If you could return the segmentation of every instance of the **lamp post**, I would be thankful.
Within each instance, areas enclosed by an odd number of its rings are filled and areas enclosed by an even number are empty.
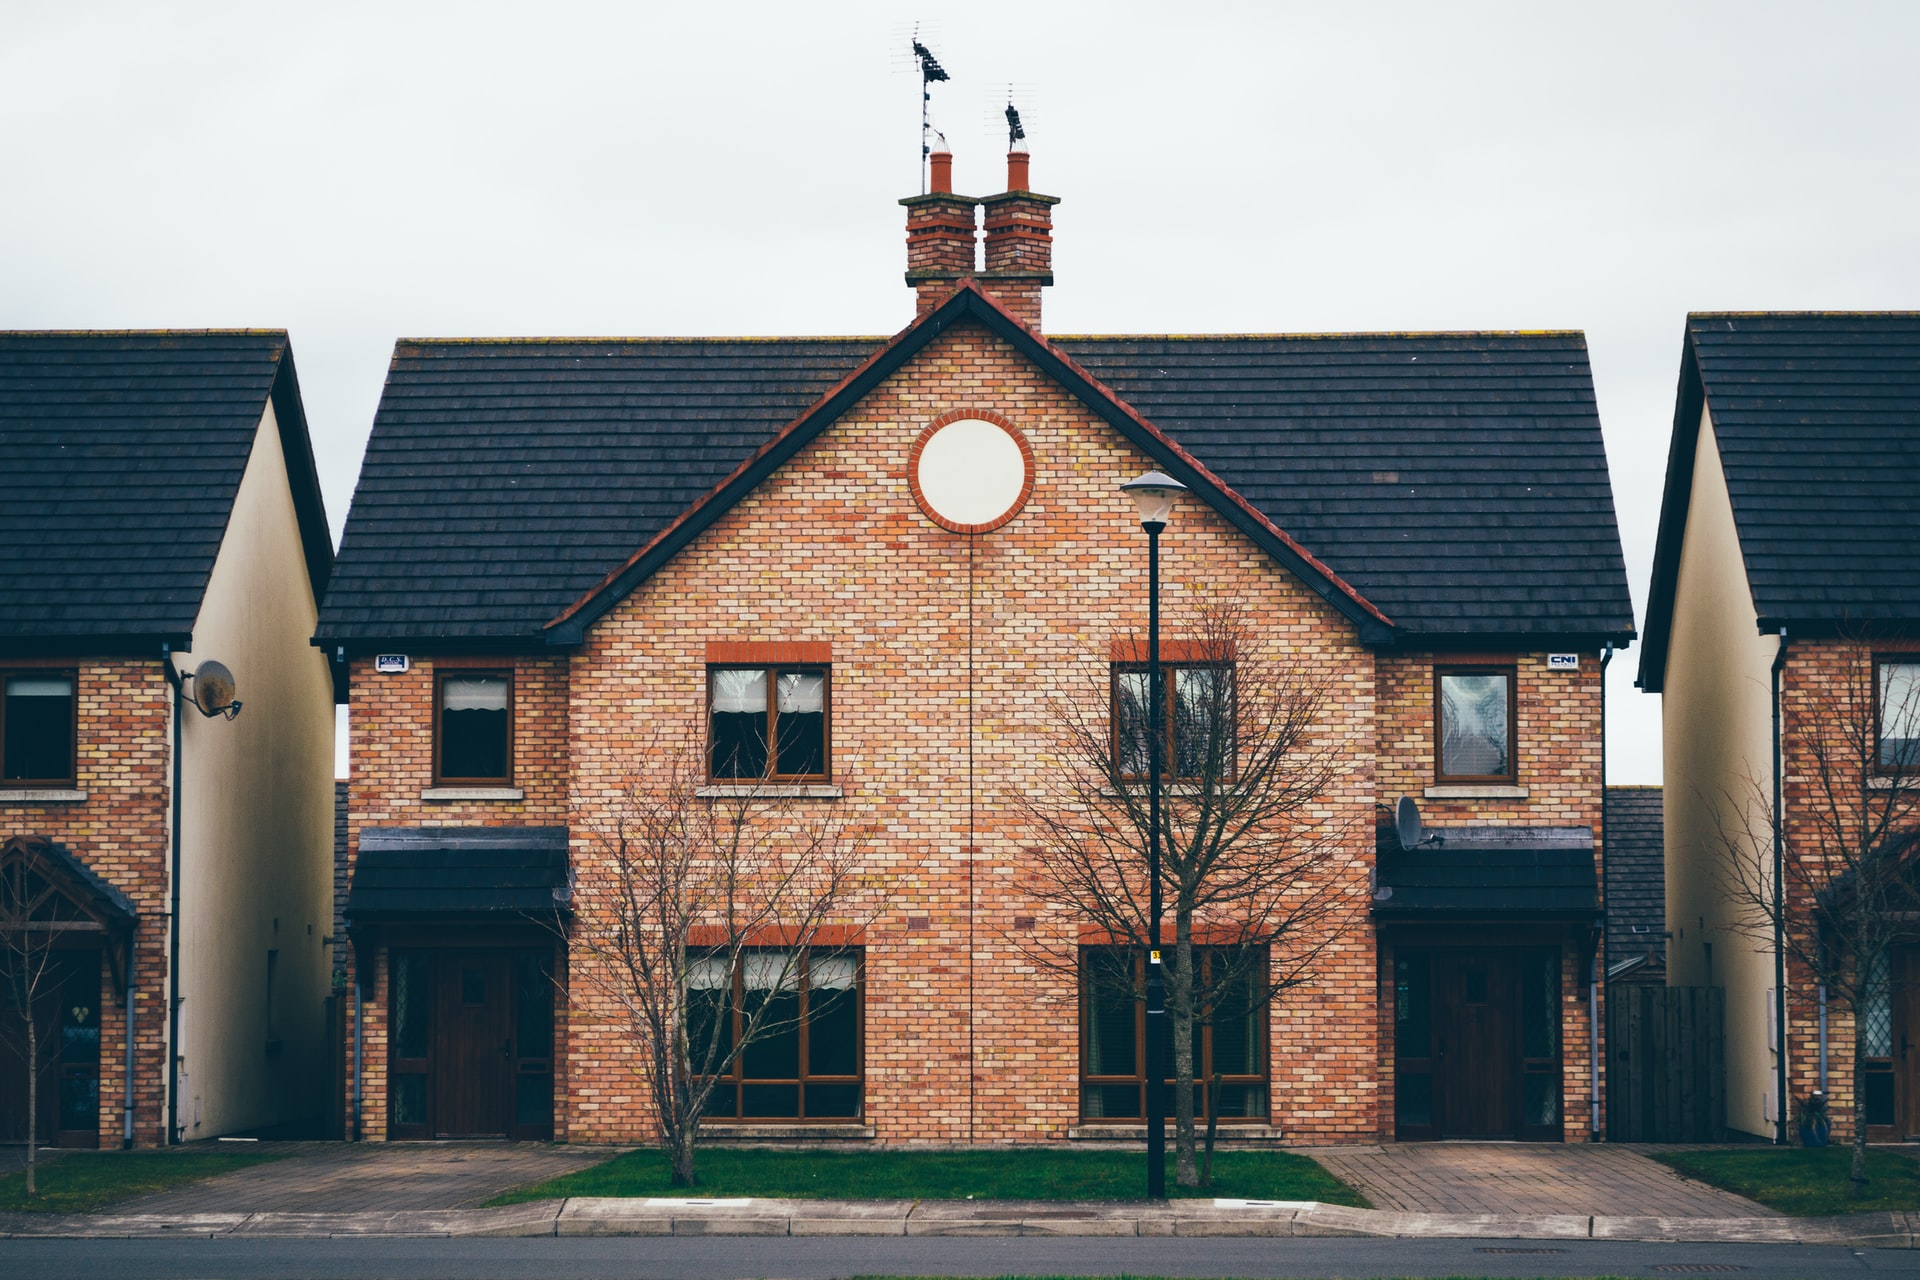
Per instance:
[[[1149,903],[1149,937],[1146,970],[1146,1033],[1145,1037],[1147,1193],[1149,1199],[1165,1199],[1164,1073],[1159,1047],[1164,1035],[1165,1013],[1161,958],[1162,897],[1160,867],[1161,815],[1161,786],[1164,702],[1159,650],[1159,537],[1166,526],[1174,497],[1186,487],[1157,469],[1120,486],[1137,504],[1141,525],[1149,539],[1148,742],[1149,839],[1148,844]]]

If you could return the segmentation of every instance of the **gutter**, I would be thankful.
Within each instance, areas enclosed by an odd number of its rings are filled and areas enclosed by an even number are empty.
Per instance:
[[[171,848],[169,852],[168,973],[167,1088],[166,1145],[176,1145],[181,1140],[178,1125],[179,1101],[180,967],[180,936],[179,921],[181,894],[182,844],[181,840],[182,732],[183,681],[172,660],[172,645],[162,642],[161,663],[173,695],[170,701],[171,725]]]
[[[1602,1033],[1599,1018],[1609,976],[1604,964],[1589,961],[1590,1119],[1589,1141],[1599,1141],[1601,1137],[1601,1066],[1600,1062]],[[1601,823],[1599,850],[1601,861],[1601,895],[1602,921],[1599,944],[1600,955],[1605,958],[1606,912],[1610,907],[1610,860],[1606,855],[1608,836],[1606,776],[1607,758],[1606,710],[1607,701],[1606,680],[1608,667],[1614,655],[1614,646],[1610,640],[1603,648],[1600,661]]]
[[[1786,974],[1784,952],[1784,851],[1781,687],[1783,670],[1788,654],[1788,630],[1783,625],[1778,631],[1779,641],[1771,669],[1772,753],[1773,785],[1772,817],[1773,853],[1773,941],[1775,954],[1776,1102],[1777,1111],[1775,1145],[1785,1145],[1787,1141],[1787,1069]]]

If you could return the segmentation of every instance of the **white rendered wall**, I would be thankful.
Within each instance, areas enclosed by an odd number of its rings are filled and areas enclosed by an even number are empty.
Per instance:
[[[334,716],[328,665],[310,642],[318,614],[302,548],[276,416],[267,407],[194,628],[194,652],[175,659],[182,671],[214,658],[233,671],[243,711],[233,722],[183,711],[181,928],[181,1084],[179,1116],[187,1142],[319,1115],[325,1076],[324,1009],[331,969],[323,939],[331,927]],[[272,1027],[268,1025],[268,951],[276,951]]]
[[[1770,670],[1778,640],[1760,635],[1710,413],[1703,409],[1678,576],[1663,695],[1665,853],[1668,983],[1675,986],[1721,985],[1726,991],[1727,1124],[1753,1136],[1772,1137],[1776,1057],[1769,1046],[1769,993],[1775,985],[1774,948],[1752,936],[1751,925],[1765,917],[1729,889],[1731,867],[1722,836],[1741,827],[1740,809],[1754,804],[1756,784],[1770,800],[1772,786]],[[1766,830],[1765,811],[1748,810],[1753,829]],[[1772,865],[1770,846],[1748,851]]]

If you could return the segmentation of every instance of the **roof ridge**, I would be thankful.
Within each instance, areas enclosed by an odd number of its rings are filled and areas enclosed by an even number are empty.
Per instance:
[[[596,336],[510,336],[433,338],[427,337],[399,338],[395,340],[395,347],[406,345],[462,346],[625,344],[691,345],[719,342],[771,343],[802,342],[885,343],[892,335],[645,335],[636,336],[600,335]]]
[[[1920,318],[1920,310],[1711,310],[1707,311],[1688,311],[1688,318],[1858,318],[1875,317]]]
[[[197,328],[51,329],[0,329],[0,337],[96,337],[171,336],[243,336],[286,337],[290,331],[284,327],[267,328],[255,327],[227,328],[204,328]]]
[[[1584,329],[1470,329],[1466,330],[1378,330],[1286,332],[1280,331],[1256,331],[1209,333],[1125,333],[1095,334],[1050,333],[1045,336],[1050,341],[1133,340],[1198,341],[1232,339],[1333,340],[1358,338],[1537,337],[1567,337],[1584,339]]]

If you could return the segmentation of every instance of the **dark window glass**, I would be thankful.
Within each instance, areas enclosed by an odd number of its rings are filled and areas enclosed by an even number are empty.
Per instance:
[[[552,1096],[551,1076],[543,1074],[522,1074],[515,1077],[515,1121],[517,1125],[537,1128],[545,1126],[550,1120]]]
[[[95,1072],[64,1073],[60,1081],[59,1114],[58,1127],[65,1130],[92,1131],[98,1126],[99,1077]]]
[[[725,957],[698,957],[690,967],[688,985],[689,1047],[696,1059],[718,1062],[756,1014],[764,1014],[759,1037],[747,1045],[710,1097],[704,1115],[719,1119],[848,1119],[860,1115],[860,996],[856,955],[810,956],[776,948],[745,951],[737,968],[729,972]],[[717,1039],[712,1059],[702,1057]]]
[[[0,735],[5,742],[0,754],[0,769],[6,781],[70,781],[75,777],[74,708],[74,679],[71,675],[30,673],[7,676],[4,680],[4,707],[0,709]]]
[[[826,772],[825,743],[825,714],[826,680],[822,673],[779,673],[776,684],[777,773],[784,776],[822,775]]]
[[[395,1052],[400,1058],[418,1059],[427,1057],[431,993],[431,972],[428,957],[420,952],[396,952],[393,961],[393,997],[395,1029]]]
[[[1512,776],[1511,739],[1510,672],[1443,673],[1439,675],[1439,717],[1438,772],[1441,777],[1496,778]]]
[[[509,779],[510,710],[510,679],[503,675],[445,675],[441,681],[440,734],[440,775],[442,779],[501,781]]]
[[[718,668],[710,670],[710,775],[716,779],[821,778],[828,777],[828,674],[820,670],[744,669]]]
[[[1557,1127],[1560,1122],[1560,1092],[1561,1082],[1558,1074],[1531,1074],[1523,1076],[1523,1124],[1530,1127]]]
[[[426,1076],[416,1073],[403,1073],[394,1076],[393,1087],[392,1121],[397,1125],[426,1125]]]
[[[1559,965],[1557,956],[1548,952],[1522,961],[1522,1052],[1524,1057],[1535,1059],[1553,1059],[1559,1056],[1560,1019],[1558,1006]]]
[[[1401,1058],[1428,1058],[1432,1052],[1430,966],[1424,956],[1395,959],[1395,979],[1396,1057]]]
[[[711,740],[713,777],[758,779],[766,775],[769,757],[767,737],[768,679],[766,671],[716,670],[711,673],[712,719]]]
[[[1219,665],[1162,664],[1162,768],[1165,776],[1192,779],[1230,775],[1233,767],[1232,714],[1232,668]],[[1112,718],[1116,767],[1124,777],[1144,777],[1150,770],[1150,673],[1143,667],[1127,666],[1113,671]]]
[[[1264,982],[1266,966],[1265,953],[1231,949],[1195,948],[1203,986],[1215,989],[1213,1008],[1195,1022],[1192,1043],[1196,1116],[1206,1116],[1213,1076],[1220,1076],[1217,1094],[1220,1118],[1247,1118],[1267,1115]],[[1146,1081],[1140,1054],[1149,1025],[1141,993],[1144,988],[1144,957],[1128,948],[1085,948],[1081,960],[1082,1077],[1081,1106],[1084,1118],[1136,1118],[1144,1114]],[[1159,1057],[1169,1076],[1161,1086],[1171,1115],[1172,1017],[1153,1019],[1160,1040]],[[1175,953],[1166,950],[1162,957],[1171,969]]]
[[[1396,1080],[1396,1121],[1400,1126],[1419,1127],[1429,1126],[1433,1123],[1432,1100],[1432,1077],[1424,1074],[1400,1074]]]
[[[1878,767],[1885,772],[1920,769],[1920,662],[1887,661],[1880,664],[1878,685],[1879,725]]]
[[[515,958],[516,1006],[516,1043],[518,1056],[524,1058],[545,1058],[551,1056],[553,1021],[553,985],[547,957],[536,953],[520,953]]]
[[[1870,1068],[1865,1074],[1865,1093],[1864,1102],[1867,1124],[1871,1126],[1891,1125],[1895,1122],[1894,1083],[1893,1074],[1889,1069],[1875,1070]]]

